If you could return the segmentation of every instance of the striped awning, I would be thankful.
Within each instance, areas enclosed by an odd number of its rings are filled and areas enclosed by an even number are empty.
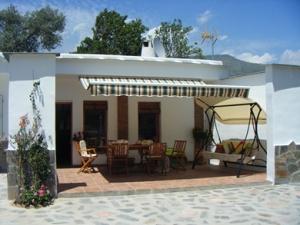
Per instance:
[[[248,97],[249,88],[243,87],[232,86],[216,85],[206,85],[203,81],[199,80],[191,80],[193,79],[186,80],[172,79],[128,78],[118,78],[96,77],[80,77],[80,81],[85,89],[90,91],[93,96],[103,95],[108,96],[112,95],[117,96],[152,96],[185,97],[211,97],[241,97],[245,98]]]

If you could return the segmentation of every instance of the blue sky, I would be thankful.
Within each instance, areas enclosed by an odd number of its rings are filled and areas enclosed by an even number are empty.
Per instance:
[[[165,21],[171,21],[176,18],[181,19],[184,25],[188,25],[193,27],[193,31],[189,35],[191,43],[196,42],[201,43],[201,32],[207,30],[218,34],[219,40],[216,44],[215,51],[218,54],[230,54],[240,59],[252,62],[267,63],[281,63],[300,64],[300,0],[205,0],[184,0],[180,1],[172,0],[86,0],[79,1],[65,0],[35,0],[29,1],[23,0],[10,0],[12,1],[0,0],[0,9],[6,8],[10,4],[15,5],[20,11],[25,12],[45,6],[47,4],[62,11],[66,16],[66,28],[63,34],[64,41],[61,46],[54,50],[56,52],[69,52],[74,51],[76,47],[84,37],[91,35],[91,29],[99,12],[105,8],[116,10],[123,15],[128,15],[129,19],[140,18],[147,27],[152,28],[159,26],[160,22]],[[208,44],[203,44],[199,46],[204,50],[204,54],[210,54],[211,51]]]

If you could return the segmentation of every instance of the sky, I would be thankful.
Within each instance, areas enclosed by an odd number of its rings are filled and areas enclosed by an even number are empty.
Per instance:
[[[235,57],[249,62],[264,63],[300,64],[300,0],[182,0],[77,0],[0,0],[0,9],[4,9],[11,4],[15,5],[19,11],[23,13],[49,5],[54,8],[58,9],[66,15],[66,26],[63,35],[63,41],[60,46],[52,51],[55,52],[72,52],[86,36],[91,36],[91,30],[94,25],[96,17],[103,9],[115,10],[122,15],[127,15],[129,20],[139,18],[150,29],[154,28],[159,26],[161,22],[171,22],[175,19],[181,19],[184,26],[192,26],[193,28],[189,35],[190,44],[197,42],[199,47],[203,49],[205,55],[211,54],[211,49],[209,41],[201,44],[201,33],[205,31],[211,32],[218,36],[218,40],[215,45],[215,54],[229,54]]]

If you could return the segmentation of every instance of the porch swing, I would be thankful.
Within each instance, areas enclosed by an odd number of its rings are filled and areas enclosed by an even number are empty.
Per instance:
[[[258,124],[262,124],[266,123],[266,115],[258,103],[250,101],[246,99],[235,98],[223,101],[221,103],[210,105],[198,98],[196,102],[204,108],[206,108],[205,113],[208,123],[208,134],[204,144],[203,149],[200,149],[196,152],[192,168],[194,169],[200,157],[201,153],[205,159],[217,159],[223,162],[226,168],[228,163],[237,164],[237,177],[240,177],[241,171],[244,166],[266,167],[266,160],[258,157],[257,154],[261,149],[266,156],[267,152],[260,139],[258,133]],[[222,142],[216,121],[217,120],[225,124],[247,124],[247,130],[244,139],[242,140],[235,146],[230,141],[225,144],[231,144],[231,150],[228,151],[229,147],[227,145],[227,152],[209,152],[211,146],[215,145],[217,150],[218,147],[226,148],[222,144]],[[253,139],[248,139],[250,127],[252,127],[254,135]],[[219,143],[219,144],[215,141],[213,133],[214,127]],[[245,114],[241,116],[241,112]],[[262,162],[259,164],[255,163],[257,162]]]

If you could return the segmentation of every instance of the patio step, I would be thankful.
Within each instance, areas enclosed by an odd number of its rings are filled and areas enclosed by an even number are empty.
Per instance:
[[[233,188],[246,187],[263,186],[267,186],[272,185],[272,183],[268,181],[264,181],[260,182],[255,182],[240,184],[232,184],[212,185],[202,186],[180,187],[171,188],[151,189],[145,189],[131,190],[109,191],[89,192],[67,193],[64,192],[58,193],[58,198],[64,198],[85,197],[106,196],[111,196],[132,195],[144,194],[163,193],[174,192],[193,191],[208,190]]]

